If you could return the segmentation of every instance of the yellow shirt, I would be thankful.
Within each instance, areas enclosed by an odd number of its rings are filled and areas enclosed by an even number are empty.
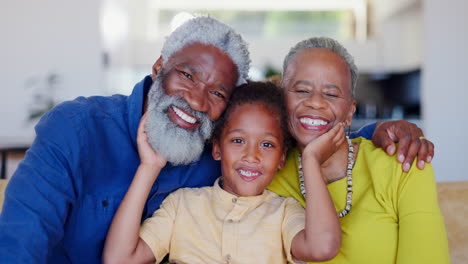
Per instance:
[[[266,189],[260,196],[248,197],[238,197],[227,192],[220,188],[217,180],[213,187],[179,189],[167,197],[152,217],[144,221],[140,230],[140,236],[152,250],[157,261],[161,261],[165,255],[169,252],[169,262],[174,263],[286,263],[287,260],[292,262],[290,251],[292,240],[296,234],[304,228],[305,220],[305,212],[302,206],[294,199],[281,197]]]
[[[408,173],[402,172],[401,165],[393,156],[389,156],[382,150],[374,146],[372,142],[361,138],[352,141],[360,143],[357,159],[352,172],[353,178],[353,186],[352,207],[349,214],[340,219],[342,230],[342,244],[339,254],[332,260],[325,263],[383,264],[381,263],[440,264],[449,263],[448,244],[443,219],[438,205],[436,187],[432,168],[429,163],[424,170],[419,170],[414,164]],[[286,167],[278,173],[268,188],[282,196],[296,198],[304,207],[305,201],[300,192],[298,177],[298,149],[293,149],[288,156]],[[346,177],[328,185],[328,189],[338,212],[346,206]]]

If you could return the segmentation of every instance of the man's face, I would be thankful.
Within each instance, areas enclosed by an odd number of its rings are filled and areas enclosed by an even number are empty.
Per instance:
[[[238,76],[236,66],[228,56],[216,47],[204,45],[197,43],[188,46],[172,56],[165,67],[167,77],[163,84],[165,91],[168,96],[180,96],[189,104],[192,110],[206,113],[212,121],[217,120],[226,107],[226,103],[235,87]],[[196,118],[178,109],[170,108],[168,111],[170,119],[181,127],[188,129],[193,129],[198,126]]]
[[[235,87],[237,79],[237,68],[230,58],[216,47],[197,43],[188,46],[173,55],[159,71],[148,96],[148,108],[149,116],[146,128],[150,143],[154,149],[167,158],[167,160],[175,165],[180,164],[187,164],[198,159],[203,150],[205,141],[211,137],[212,127],[212,122],[220,117],[226,106],[227,101]]]

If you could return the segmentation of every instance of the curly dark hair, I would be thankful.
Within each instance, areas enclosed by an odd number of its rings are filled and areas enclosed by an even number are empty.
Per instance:
[[[278,115],[280,119],[280,127],[282,131],[284,140],[283,141],[283,148],[286,152],[293,144],[293,140],[288,128],[288,119],[283,91],[277,86],[271,82],[259,82],[249,81],[246,83],[236,88],[232,95],[222,116],[215,122],[215,126],[213,134],[213,140],[219,141],[224,127],[231,115],[237,107],[245,104],[260,103],[264,105]]]

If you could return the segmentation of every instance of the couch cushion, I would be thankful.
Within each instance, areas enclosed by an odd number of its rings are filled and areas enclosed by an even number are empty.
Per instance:
[[[452,264],[468,263],[468,186],[468,181],[462,181],[458,182],[437,182],[439,204],[443,215],[447,231],[450,253]]]

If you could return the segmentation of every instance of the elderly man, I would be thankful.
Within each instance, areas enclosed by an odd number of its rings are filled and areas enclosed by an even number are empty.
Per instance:
[[[36,139],[12,179],[6,191],[5,203],[0,219],[0,263],[100,263],[102,248],[112,218],[127,189],[139,164],[136,139],[137,128],[143,113],[149,111],[146,130],[151,146],[169,160],[153,186],[142,216],[144,220],[158,208],[162,200],[171,192],[181,187],[197,187],[211,185],[220,174],[219,164],[212,159],[210,148],[205,146],[206,140],[211,136],[212,124],[223,112],[227,101],[237,85],[242,84],[247,79],[250,60],[246,44],[231,28],[209,17],[199,17],[188,21],[171,34],[164,44],[160,57],[153,66],[153,73],[137,84],[130,96],[121,96],[80,98],[61,104],[44,116],[36,127]],[[392,124],[380,130],[382,135],[393,129],[404,132],[409,127],[406,123],[401,126]]]

